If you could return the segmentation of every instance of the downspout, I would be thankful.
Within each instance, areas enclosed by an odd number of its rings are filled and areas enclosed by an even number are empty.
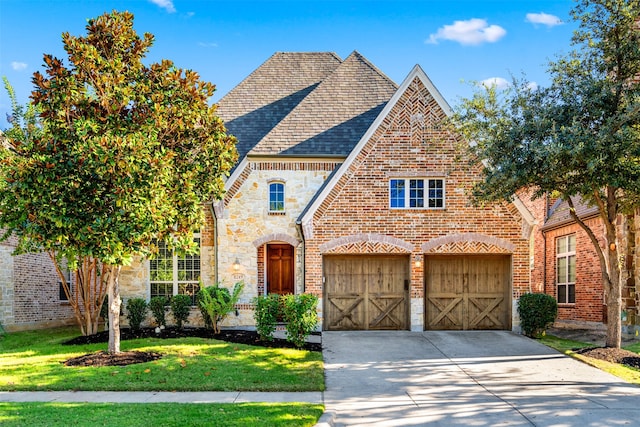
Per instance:
[[[305,246],[306,245],[304,235],[302,228],[302,225],[300,221],[296,221],[296,228],[298,232],[301,242],[301,257],[302,279],[302,288],[303,294],[306,290],[306,271],[305,264],[306,266],[305,259],[306,259]]]

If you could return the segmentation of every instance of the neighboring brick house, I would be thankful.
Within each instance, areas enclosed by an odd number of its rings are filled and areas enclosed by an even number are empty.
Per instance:
[[[521,198],[536,218],[536,225],[532,234],[534,262],[532,264],[532,289],[536,292],[543,292],[553,296],[558,302],[559,307],[557,325],[565,327],[592,328],[602,328],[607,319],[606,300],[598,257],[590,239],[582,228],[570,215],[568,203],[559,199],[541,198],[534,201],[529,200],[530,194],[522,193]],[[640,269],[638,263],[640,255],[640,233],[635,232],[640,229],[640,211],[629,222],[620,217],[617,225],[623,229],[625,238],[623,244],[629,246],[632,256],[623,261],[623,310],[621,314],[623,327],[623,333],[634,334],[640,324],[638,295],[636,291],[636,284],[640,278]],[[602,248],[607,246],[603,224],[597,208],[585,204],[580,197],[572,198],[578,217],[593,230]]]
[[[24,330],[70,324],[74,322],[73,312],[58,284],[59,279],[55,271],[51,260],[47,254],[43,253],[12,256],[16,243],[15,238],[11,238],[0,244],[0,324],[8,330]]]

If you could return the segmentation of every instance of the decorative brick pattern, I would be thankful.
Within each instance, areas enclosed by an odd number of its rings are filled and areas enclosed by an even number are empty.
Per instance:
[[[410,253],[413,249],[413,244],[391,236],[387,236],[375,233],[359,234],[337,238],[319,246],[319,250],[323,253],[349,253],[358,252],[359,247],[363,253]]]
[[[306,288],[320,297],[323,295],[322,256],[326,253],[377,253],[393,250],[411,252],[411,329],[423,328],[422,309],[424,290],[424,273],[421,261],[426,252],[511,254],[512,264],[512,293],[515,298],[529,289],[528,241],[522,237],[523,220],[515,206],[506,203],[474,207],[467,196],[474,182],[482,177],[479,170],[470,170],[464,165],[457,162],[460,140],[440,125],[446,115],[422,81],[416,76],[358,153],[349,158],[348,168],[344,170],[314,213],[312,223],[304,224],[305,239]],[[389,209],[388,179],[392,176],[408,176],[441,176],[446,181],[446,209]],[[350,237],[370,234],[388,236],[407,245],[373,244],[367,241],[349,242]]]

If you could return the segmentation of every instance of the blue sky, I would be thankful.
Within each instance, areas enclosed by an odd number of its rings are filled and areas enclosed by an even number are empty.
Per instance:
[[[215,101],[230,90],[276,51],[332,51],[345,58],[356,49],[399,85],[415,64],[420,64],[449,103],[456,106],[460,98],[471,95],[470,81],[510,79],[510,75],[523,76],[540,85],[548,84],[547,63],[557,55],[570,51],[570,36],[577,26],[570,19],[569,13],[574,4],[572,0],[350,0],[290,0],[286,1],[202,0],[0,0],[0,75],[8,77],[22,103],[26,102],[32,89],[31,80],[33,72],[42,69],[42,55],[47,52],[67,61],[60,38],[63,32],[84,36],[86,20],[113,10],[128,10],[135,15],[135,27],[139,34],[150,31],[156,39],[148,57],[149,63],[164,58],[172,60],[180,67],[195,70],[206,80],[217,85]],[[11,110],[3,87],[0,91],[0,130],[7,127],[6,114]]]

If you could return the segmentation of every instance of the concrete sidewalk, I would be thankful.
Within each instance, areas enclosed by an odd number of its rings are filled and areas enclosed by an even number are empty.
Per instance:
[[[531,339],[505,331],[429,332],[324,332],[323,337],[326,382],[325,409],[334,415],[334,426],[593,426],[640,425],[640,389],[613,376],[563,355]]]
[[[100,391],[45,391],[41,392],[0,392],[0,402],[53,402],[92,403],[107,403],[111,402],[120,403],[238,403],[259,402],[272,403],[301,402],[317,404],[323,404],[323,392],[317,392],[128,392]]]

